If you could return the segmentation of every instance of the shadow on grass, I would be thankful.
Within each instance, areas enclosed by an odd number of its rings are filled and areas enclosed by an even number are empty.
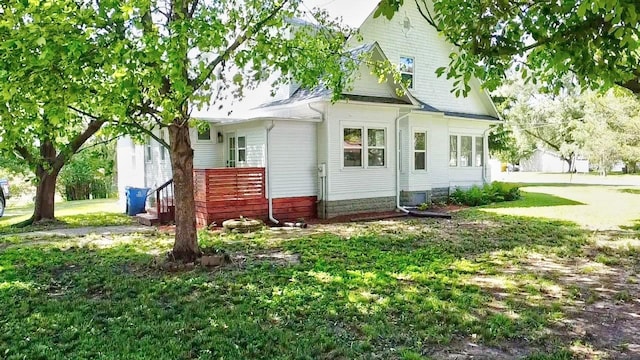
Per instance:
[[[96,212],[90,213],[57,217],[56,221],[43,222],[25,226],[15,226],[18,224],[11,224],[0,226],[0,235],[4,235],[22,233],[37,231],[42,231],[69,228],[86,227],[119,226],[135,224],[135,219],[124,214],[108,212]]]
[[[368,358],[372,353],[381,358],[418,358],[432,355],[435,350],[458,346],[459,339],[475,339],[481,349],[498,344],[525,355],[549,349],[557,339],[549,332],[564,315],[561,299],[542,290],[550,286],[567,286],[528,272],[509,273],[515,262],[532,252],[573,258],[588,244],[586,233],[571,223],[505,216],[501,217],[471,211],[457,215],[454,221],[417,220],[345,225],[352,235],[314,234],[281,242],[263,242],[257,250],[253,239],[242,241],[234,238],[236,251],[250,252],[272,247],[300,255],[301,263],[284,267],[266,262],[239,264],[211,272],[200,269],[179,273],[167,273],[154,268],[154,257],[145,253],[151,249],[164,251],[148,239],[101,249],[50,245],[10,248],[0,252],[0,346],[7,358],[80,357],[99,353],[108,358],[138,355],[147,358],[213,358],[244,359],[297,358],[339,359]],[[216,245],[224,247],[223,238]]]
[[[640,233],[640,219],[637,219],[636,221],[635,219],[632,225],[622,226],[620,226],[621,229],[626,230],[639,231]]]
[[[485,206],[482,208],[520,208],[545,207],[575,205],[586,205],[580,202],[544,193],[531,192],[527,191],[521,191],[522,195],[521,199],[515,201],[501,202]]]
[[[623,189],[619,189],[618,191],[623,193],[636,194],[640,194],[640,189],[625,188]]]

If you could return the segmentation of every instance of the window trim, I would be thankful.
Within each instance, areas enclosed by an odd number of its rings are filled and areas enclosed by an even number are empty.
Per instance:
[[[342,125],[340,132],[341,154],[341,164],[343,169],[362,169],[366,168],[366,164],[364,160],[365,148],[365,143],[366,129],[364,126],[360,126]],[[360,156],[360,160],[361,166],[346,166],[344,157],[346,148],[344,138],[344,133],[346,129],[359,129],[361,132],[361,141],[360,149],[361,151]]]
[[[455,136],[457,139],[457,144],[456,165],[449,165],[449,168],[466,169],[479,169],[483,168],[487,161],[486,156],[487,152],[486,145],[487,141],[485,136],[478,134],[467,133],[461,132],[463,133],[449,133],[449,137]],[[461,166],[461,137],[471,137],[471,166]],[[476,165],[476,154],[477,156],[476,148],[477,140],[478,138],[482,139],[483,143],[482,150],[483,150],[482,159],[482,165]],[[451,150],[450,145],[450,139],[449,141],[449,161],[450,159]]]
[[[366,149],[365,154],[366,152],[366,168],[387,168],[387,129],[384,127],[366,127],[366,139],[363,144]],[[369,130],[382,130],[384,135],[384,142],[383,146],[370,146],[368,142],[368,135]],[[384,153],[383,158],[383,165],[380,166],[376,165],[369,165],[369,149],[382,149]]]
[[[235,139],[236,151],[236,166],[240,165],[243,166],[247,163],[248,153],[247,148],[247,139],[246,135],[241,135],[243,136],[236,135]],[[244,150],[244,160],[240,162],[240,150]],[[244,139],[244,147],[240,147],[240,143],[239,141],[240,137]]]
[[[389,160],[389,130],[387,124],[380,124],[380,126],[368,126],[360,124],[355,124],[352,122],[342,122],[340,128],[339,139],[341,152],[340,155],[341,169],[348,171],[359,169],[383,169],[388,168]],[[344,161],[345,148],[344,135],[344,129],[360,129],[362,132],[361,159],[361,166],[345,166]],[[384,165],[380,166],[369,166],[368,153],[369,148],[374,149],[384,149]],[[384,130],[384,146],[369,147],[368,140],[368,130]]]
[[[401,67],[399,63],[398,69],[401,76],[402,78],[402,75],[411,75],[411,83],[409,87],[407,88],[412,90],[415,89],[416,77],[416,63],[415,58],[414,56],[410,56],[400,55],[399,58],[400,59],[400,63],[402,63],[402,59],[411,59],[413,65],[412,72],[404,71],[401,70]]]
[[[458,157],[458,166],[462,168],[474,168],[474,155],[475,151],[474,146],[474,135],[458,135],[459,150]],[[469,156],[467,159],[466,165],[463,166],[461,161],[463,157],[462,149],[463,145],[463,138],[469,138],[470,142]]]
[[[474,152],[473,156],[474,162],[473,167],[484,167],[486,162],[485,155],[486,151],[485,150],[485,138],[482,136],[474,136],[473,145]],[[478,148],[477,143],[478,139],[482,139],[482,151],[481,164],[477,166],[477,152]]]
[[[151,141],[151,136],[147,135],[144,147],[144,158],[146,163],[151,163],[153,160],[153,151]]]
[[[200,132],[197,128],[195,129],[196,135],[195,133],[196,142],[199,143],[213,143],[212,128],[209,124],[208,130],[209,134],[209,139],[200,139]]]
[[[162,161],[166,161],[166,156],[167,150],[163,145],[163,144],[158,142],[159,148],[159,152],[160,152],[159,156],[159,160]],[[165,133],[164,129],[160,129],[160,133],[159,135],[160,139],[166,142]]]
[[[429,143],[430,145],[429,136],[429,132],[427,129],[419,128],[414,128],[412,131],[411,145],[412,163],[412,172],[417,173],[425,173],[429,172]],[[415,169],[415,156],[416,152],[425,152],[425,160],[424,169]],[[425,138],[425,150],[415,150],[415,134],[419,134],[417,133],[424,134]]]

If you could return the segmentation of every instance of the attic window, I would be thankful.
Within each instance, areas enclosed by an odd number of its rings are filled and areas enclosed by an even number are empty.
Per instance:
[[[408,88],[413,89],[414,87],[414,76],[415,72],[414,63],[414,57],[407,57],[401,56],[400,59],[399,72],[400,72],[403,83],[408,84]]]

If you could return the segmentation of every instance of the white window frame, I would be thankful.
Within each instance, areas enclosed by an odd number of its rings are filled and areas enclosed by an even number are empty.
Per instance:
[[[469,169],[474,169],[483,168],[483,165],[476,165],[476,160],[477,150],[476,146],[478,138],[482,139],[483,143],[482,150],[483,151],[482,158],[482,164],[486,164],[486,155],[487,151],[486,144],[487,140],[484,136],[476,134],[462,133],[450,133],[449,136],[455,136],[457,139],[456,160],[457,162],[455,166],[451,165],[449,166],[450,168]],[[461,157],[462,137],[471,137],[471,166],[461,166]],[[450,158],[451,149],[450,148],[448,153]],[[448,143],[450,147],[450,139]]]
[[[385,168],[387,165],[387,129],[384,127],[366,127],[366,136],[364,140],[363,148],[365,148],[365,152],[366,163],[364,163],[366,168]],[[381,146],[370,146],[368,142],[368,134],[369,130],[382,130],[384,135],[384,144]],[[383,165],[379,166],[375,165],[369,165],[369,149],[382,149],[384,153],[383,160]]]
[[[402,59],[411,59],[412,61],[413,67],[411,72],[407,71],[402,71],[402,69],[400,65],[399,64],[398,69],[401,75],[410,75],[411,77],[411,81],[410,85],[407,89],[415,89],[416,77],[416,64],[415,57],[413,56],[408,56],[402,55],[398,58],[400,59],[400,63],[402,63]]]
[[[341,153],[341,164],[343,169],[361,169],[366,168],[366,164],[364,160],[366,136],[366,131],[365,127],[361,126],[351,125],[346,124],[341,127],[340,133]],[[344,138],[345,134],[344,133],[346,129],[359,129],[361,132],[361,142],[362,142],[360,147],[361,151],[361,166],[346,166],[344,162],[345,150],[346,148]]]
[[[213,143],[213,137],[212,130],[213,130],[211,126],[209,126],[208,129],[209,135],[209,139],[200,139],[200,132],[196,127],[195,132],[196,132],[195,137],[197,143]]]
[[[483,167],[485,163],[485,142],[486,142],[484,137],[482,136],[474,136],[473,145],[474,152],[473,156],[474,162],[473,166],[476,167]],[[482,153],[481,162],[479,166],[477,163],[477,156],[478,156],[477,152],[478,148],[477,143],[478,139],[482,140]]]
[[[339,140],[341,144],[341,151],[340,156],[341,160],[341,168],[348,171],[354,169],[383,169],[388,167],[388,161],[389,159],[388,154],[389,142],[388,133],[389,135],[388,127],[384,126],[364,126],[360,124],[342,123],[340,129]],[[361,166],[345,166],[344,161],[345,148],[344,135],[344,129],[357,129],[361,130],[362,137],[361,154]],[[378,166],[369,165],[368,152],[369,149],[384,149],[384,165]],[[368,130],[384,130],[384,146],[369,146],[368,141]]]
[[[247,162],[248,153],[247,148],[247,139],[246,135],[237,136],[239,135],[236,136],[236,166],[241,165],[239,166],[244,166]],[[244,151],[244,160],[240,161],[240,150]],[[240,147],[240,138],[244,138],[244,147]]]
[[[166,156],[167,150],[162,143],[158,143],[159,145],[159,153],[160,161],[166,161]],[[165,132],[164,129],[160,129],[160,131],[159,135],[160,139],[166,142]]]
[[[428,130],[424,129],[417,128],[412,131],[411,145],[412,163],[411,167],[413,172],[420,173],[429,172],[429,145],[430,143],[429,138],[429,134]],[[424,169],[415,169],[415,154],[418,152],[424,152],[425,156],[425,160]],[[416,150],[415,145],[416,147],[415,138],[415,134],[424,134],[425,138],[425,150]]]
[[[145,152],[144,155],[145,162],[150,163],[152,162],[153,157],[153,153],[151,141],[151,136],[147,136],[146,139],[144,149]]]

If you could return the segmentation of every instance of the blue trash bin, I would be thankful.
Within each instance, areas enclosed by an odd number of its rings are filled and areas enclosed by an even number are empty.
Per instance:
[[[128,187],[125,188],[126,202],[126,211],[128,215],[133,216],[145,212],[145,207],[147,195],[149,191],[149,188],[140,188]]]

